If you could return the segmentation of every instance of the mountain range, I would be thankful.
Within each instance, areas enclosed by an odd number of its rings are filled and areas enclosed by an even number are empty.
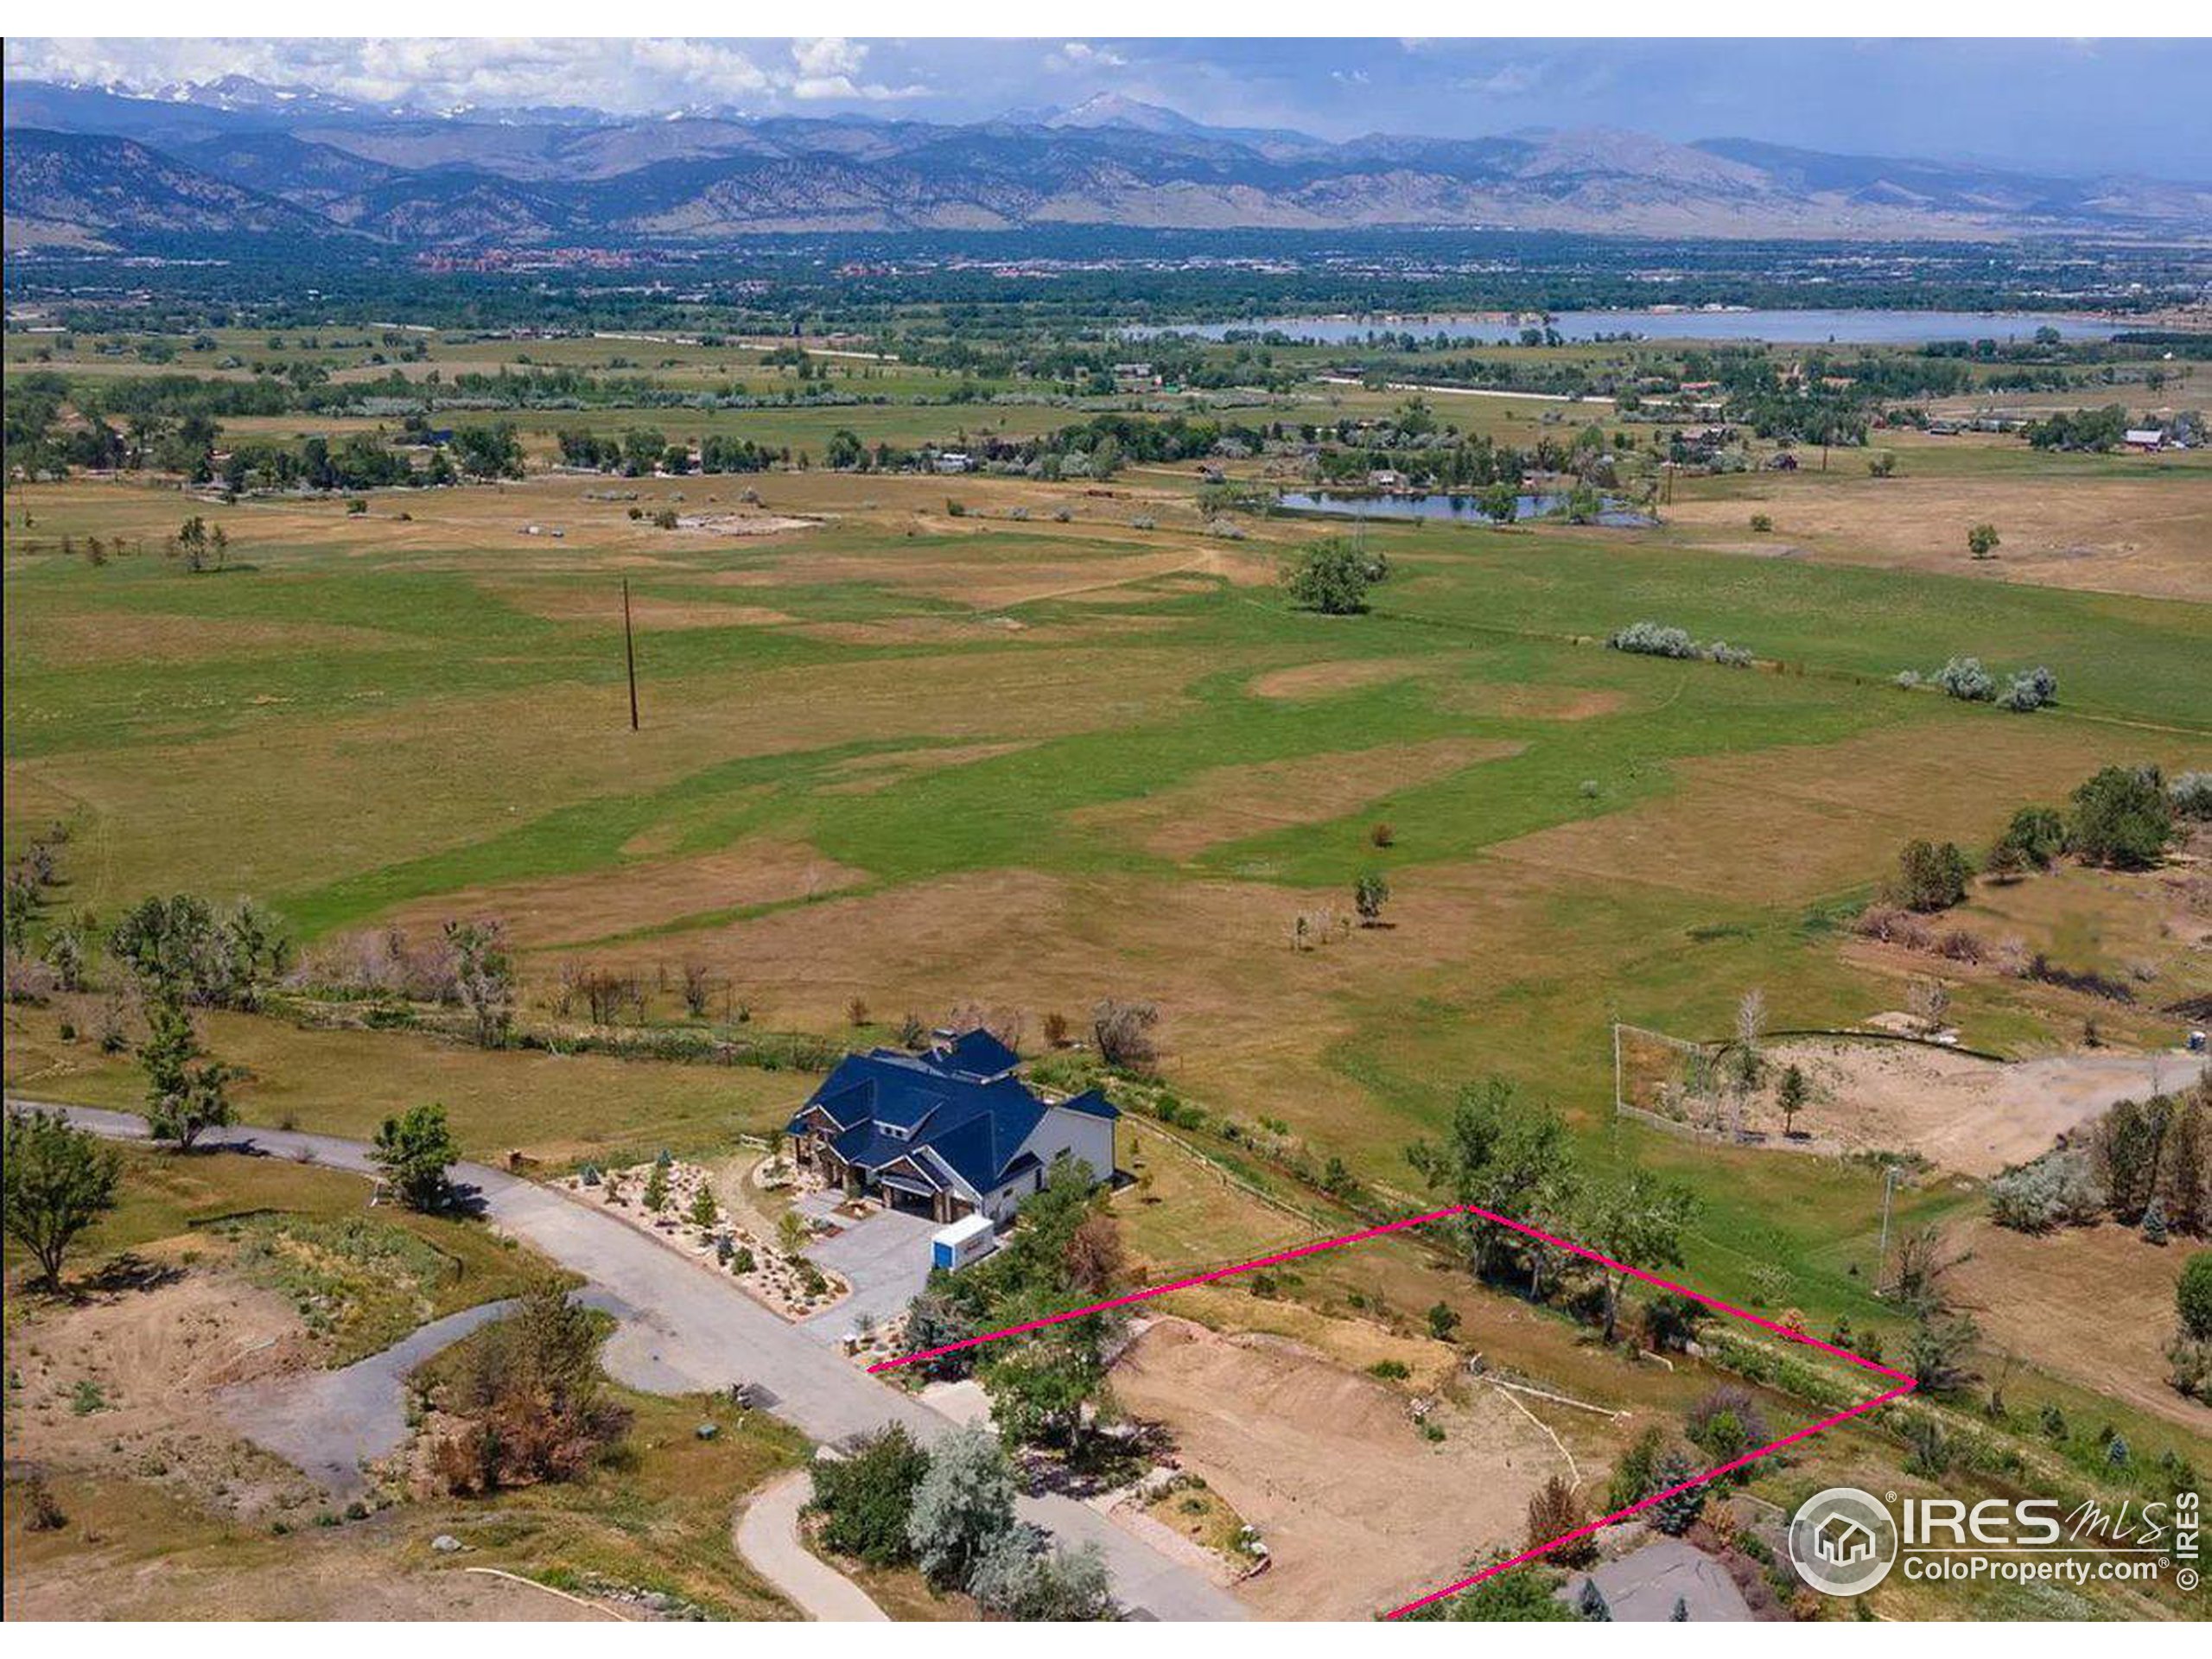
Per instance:
[[[1923,239],[2089,232],[2195,241],[2212,237],[2212,186],[2124,177],[2065,178],[1947,162],[1834,155],[1726,137],[1688,144],[1613,130],[1534,130],[1467,140],[1378,134],[1334,143],[1289,130],[1209,127],[1171,110],[1108,93],[1071,110],[1026,110],[984,124],[747,116],[711,109],[634,119],[581,109],[453,110],[377,107],[236,76],[150,93],[11,80],[5,101],[5,238],[9,249],[124,250],[180,238],[302,237],[410,251],[463,251],[494,246],[714,246],[768,232],[1010,230],[1040,226],[1324,231],[1401,227],[1557,231],[1672,237]]]

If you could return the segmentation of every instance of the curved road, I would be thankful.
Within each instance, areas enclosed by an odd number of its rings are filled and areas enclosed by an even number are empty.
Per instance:
[[[604,1355],[609,1372],[628,1385],[658,1393],[714,1392],[744,1381],[760,1405],[817,1442],[833,1442],[900,1422],[925,1446],[955,1427],[950,1419],[853,1366],[830,1347],[777,1317],[721,1275],[702,1270],[624,1223],[518,1178],[479,1165],[460,1164],[451,1172],[457,1184],[476,1189],[489,1218],[588,1281],[620,1322]],[[1094,1509],[1065,1496],[1046,1495],[1020,1499],[1021,1516],[1072,1544],[1095,1542],[1104,1554],[1118,1599],[1126,1610],[1164,1620],[1234,1620],[1248,1617],[1242,1603],[1191,1568],[1168,1559]],[[329,1166],[371,1175],[375,1170],[365,1143],[302,1132],[235,1127],[202,1137],[201,1147],[311,1160]],[[9,1097],[7,1106],[60,1111],[72,1122],[112,1139],[144,1140],[145,1124],[133,1114]]]

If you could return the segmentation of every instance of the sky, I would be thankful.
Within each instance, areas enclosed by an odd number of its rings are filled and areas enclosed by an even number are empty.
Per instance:
[[[1333,139],[1376,131],[1469,137],[1532,127],[1617,126],[1677,140],[1737,136],[1833,151],[1981,161],[2059,173],[2133,172],[2185,179],[2212,179],[2212,41],[2124,41],[937,40],[10,39],[6,43],[7,75],[151,89],[235,73],[371,102],[433,108],[577,105],[639,116],[692,106],[764,115],[855,113],[956,121],[990,118],[1011,108],[1067,107],[1105,92],[1163,105],[1211,124],[1290,127]]]

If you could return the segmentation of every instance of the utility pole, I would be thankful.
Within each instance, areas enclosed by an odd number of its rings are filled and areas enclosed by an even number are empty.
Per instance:
[[[629,587],[626,576],[622,579],[622,594],[626,662],[629,701],[630,727],[633,733],[639,729],[639,721]]]
[[[1885,1184],[1882,1215],[1874,1290],[1878,1297],[1883,1294],[1883,1281],[1886,1269],[1886,1247],[1891,1222],[1892,1197],[1900,1166],[1891,1162],[1885,1166]]]

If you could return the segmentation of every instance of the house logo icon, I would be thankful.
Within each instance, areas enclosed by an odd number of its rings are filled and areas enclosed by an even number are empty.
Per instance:
[[[1874,1587],[1888,1574],[1897,1558],[1899,1541],[1897,1526],[1880,1501],[1859,1489],[1845,1487],[1821,1491],[1798,1509],[1788,1532],[1789,1554],[1800,1576],[1815,1588],[1835,1597],[1858,1594]]]

